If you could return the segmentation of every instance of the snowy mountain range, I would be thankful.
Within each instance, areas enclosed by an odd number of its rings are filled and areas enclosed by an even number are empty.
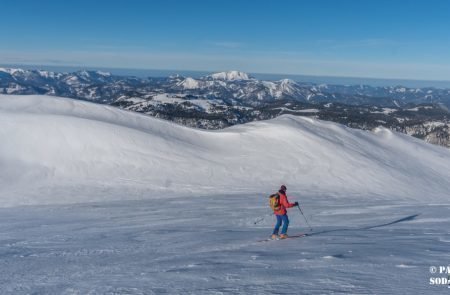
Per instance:
[[[233,71],[216,73],[199,78],[185,77],[177,75],[157,78],[140,78],[128,76],[117,76],[103,71],[81,71],[69,73],[60,73],[47,71],[0,68],[0,94],[45,94],[92,101],[98,103],[107,104],[161,118],[170,120],[193,127],[209,129],[216,129],[248,122],[273,118],[283,114],[312,117],[341,123],[354,128],[371,129],[381,126],[422,138],[432,143],[450,147],[450,127],[449,122],[450,90],[433,88],[377,87],[362,85],[335,85],[302,83],[287,79],[276,81],[265,81],[256,79],[243,72]]]
[[[366,104],[389,107],[398,107],[413,103],[441,103],[450,108],[450,89],[424,88],[408,88],[400,86],[378,87],[363,85],[335,85],[302,83],[287,79],[276,81],[266,81],[258,80],[243,72],[233,71],[216,73],[199,78],[185,77],[177,75],[168,77],[156,78],[140,78],[128,76],[116,76],[106,72],[96,71],[81,71],[69,73],[59,73],[46,71],[0,68],[0,92],[6,94],[49,94],[95,101],[112,103],[118,99],[129,98],[133,95],[142,98],[155,93],[183,94],[206,99],[217,99],[226,104],[249,106],[254,106],[281,99],[290,99],[298,101],[315,103],[324,101],[357,105]]]

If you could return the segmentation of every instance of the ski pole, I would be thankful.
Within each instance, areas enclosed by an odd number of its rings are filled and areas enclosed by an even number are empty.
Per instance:
[[[259,218],[255,221],[254,222],[255,225],[265,220],[267,216],[271,216],[272,214],[273,213],[269,214],[268,214],[264,216]]]
[[[300,211],[300,212],[303,216],[307,224],[310,229],[311,232],[313,230],[308,221],[306,218],[306,217],[301,209],[299,205],[297,206]]]
[[[261,217],[255,221],[254,222],[255,225],[259,223],[265,219],[265,217]]]

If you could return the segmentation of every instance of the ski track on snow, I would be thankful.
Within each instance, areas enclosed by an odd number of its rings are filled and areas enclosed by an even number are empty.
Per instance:
[[[442,240],[448,235],[445,225],[435,216],[446,216],[450,207],[428,207],[412,203],[385,202],[381,210],[378,200],[360,202],[303,196],[304,209],[312,218],[314,232],[303,238],[258,243],[257,241],[269,236],[274,222],[273,215],[257,226],[248,221],[266,213],[265,198],[248,195],[215,195],[201,200],[208,211],[199,210],[197,198],[168,198],[162,207],[159,200],[109,202],[65,205],[2,208],[0,216],[0,290],[2,294],[50,293],[67,294],[79,293],[176,294],[210,294],[214,293],[235,294],[315,294],[334,293],[383,294],[404,294],[438,292],[447,287],[429,286],[429,266],[443,264],[448,250],[448,242]],[[288,232],[292,234],[308,231],[301,215],[295,210],[290,210],[291,227]],[[250,210],[232,205],[243,200],[253,204],[262,203]],[[334,209],[343,213],[338,215],[325,215],[321,213]],[[414,223],[432,216],[436,218],[436,222]],[[359,215],[353,213],[359,209],[365,214]]]

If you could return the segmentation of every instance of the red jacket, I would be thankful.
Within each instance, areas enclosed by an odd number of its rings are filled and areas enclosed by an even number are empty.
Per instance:
[[[277,215],[283,215],[287,214],[287,208],[290,208],[295,206],[293,203],[289,203],[289,202],[285,193],[279,192],[280,198],[280,205],[281,205],[279,210],[274,212]]]

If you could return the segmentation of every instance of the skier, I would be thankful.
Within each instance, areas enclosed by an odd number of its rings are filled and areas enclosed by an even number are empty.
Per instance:
[[[287,238],[287,231],[289,224],[289,220],[287,214],[287,208],[291,208],[299,205],[298,202],[293,203],[289,203],[286,194],[287,187],[283,184],[277,194],[276,201],[278,206],[273,206],[271,205],[274,210],[274,214],[276,215],[277,221],[272,235],[272,239],[277,239],[280,226],[283,224],[280,237],[278,238],[283,239]]]

